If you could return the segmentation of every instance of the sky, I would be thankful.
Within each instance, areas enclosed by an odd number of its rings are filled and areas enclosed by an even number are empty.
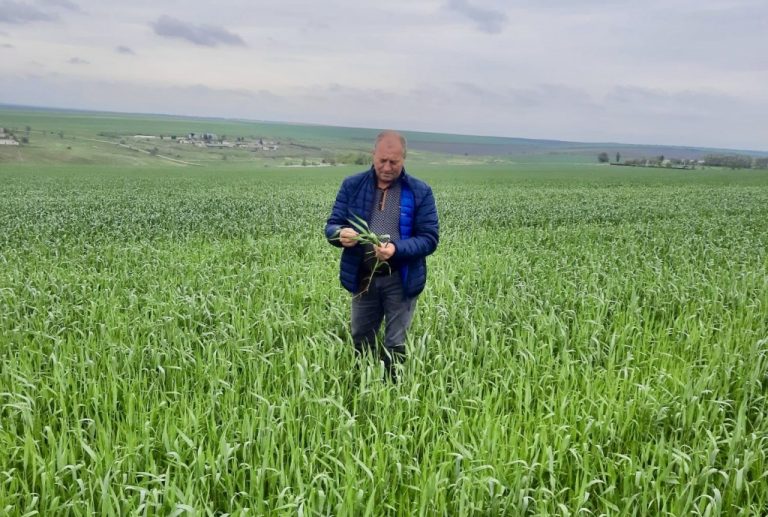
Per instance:
[[[483,0],[336,0],[210,1],[0,0],[0,103],[66,108],[216,117],[450,133],[597,142],[676,145],[768,150],[768,0]]]

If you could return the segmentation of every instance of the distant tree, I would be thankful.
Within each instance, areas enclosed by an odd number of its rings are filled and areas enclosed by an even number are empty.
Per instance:
[[[332,164],[337,158],[333,153],[329,152],[322,153],[321,163],[326,164]],[[337,160],[342,163],[352,163],[350,162],[345,162],[345,155],[340,155]]]
[[[150,153],[150,155],[155,156],[159,153],[159,150],[156,146],[149,151]]]
[[[766,158],[756,158],[754,161],[754,168],[759,169],[768,169],[768,157],[764,157]]]
[[[23,136],[22,138],[21,136],[21,143],[24,144],[29,144],[29,138],[27,136]]]
[[[25,129],[28,137],[31,131],[31,128],[28,124]]]
[[[752,168],[752,159],[750,156],[740,155],[728,155],[713,154],[705,156],[705,161],[708,166],[725,167],[733,169],[737,169]]]
[[[609,161],[609,157],[607,153],[608,152],[600,152],[598,156],[598,162],[601,163],[608,163]]]
[[[619,163],[621,158],[621,156],[619,152],[617,152],[616,155],[616,163]]]
[[[59,138],[62,139],[64,138],[64,134],[63,131],[59,131],[58,134]]]

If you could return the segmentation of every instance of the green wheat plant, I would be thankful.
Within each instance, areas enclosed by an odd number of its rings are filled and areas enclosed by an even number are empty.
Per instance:
[[[354,239],[360,244],[367,244],[373,246],[380,246],[389,242],[391,238],[389,234],[377,234],[370,230],[368,223],[362,218],[352,213],[352,218],[348,219],[349,224],[358,232]],[[371,273],[367,278],[366,286],[360,292],[355,295],[357,297],[361,296],[368,291],[376,273],[383,268],[390,268],[390,265],[385,261],[381,261],[376,257]],[[371,249],[366,253],[375,257],[375,250]]]

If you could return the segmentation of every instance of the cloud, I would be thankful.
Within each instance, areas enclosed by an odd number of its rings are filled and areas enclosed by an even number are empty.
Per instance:
[[[561,109],[578,107],[597,109],[601,107],[587,90],[561,83],[540,83],[522,86],[505,86],[473,83],[462,81],[443,84],[442,97],[437,101],[445,104],[456,105],[491,106],[500,110],[513,110],[516,114],[522,110],[533,111],[547,107],[555,106]],[[436,95],[430,91],[427,95]]]
[[[0,48],[4,48],[11,49],[15,48],[14,45],[7,43],[5,43],[0,45]]]
[[[131,55],[135,55],[135,52],[130,48],[126,46],[121,45],[116,47],[115,46],[115,51],[121,54]]]
[[[73,57],[67,61],[69,62],[67,63],[78,65],[91,64],[86,60],[82,59],[78,57]]]
[[[725,92],[701,89],[687,89],[681,90],[654,88],[632,85],[617,85],[605,94],[604,101],[610,109],[619,109],[636,117],[641,116],[645,117],[656,116],[657,118],[703,120],[707,118],[723,120],[742,117],[744,121],[752,119],[763,119],[759,112],[765,112],[766,108],[748,100]]]
[[[8,91],[9,95],[2,101],[12,104],[98,110],[186,115],[193,114],[205,117],[226,117],[268,120],[281,120],[280,116],[291,102],[278,94],[265,90],[255,91],[211,88],[203,85],[174,86],[149,83],[135,83],[107,80],[78,79],[56,74],[26,74],[17,76],[0,74],[0,91]],[[192,111],[188,107],[193,105],[198,107]]]
[[[200,46],[205,46],[214,47],[220,44],[241,46],[245,46],[245,43],[239,35],[230,32],[223,28],[209,25],[201,25],[197,26],[192,24],[186,23],[166,15],[164,15],[151,25],[157,35],[166,37],[183,39]]]
[[[468,0],[448,0],[444,7],[448,10],[455,12],[475,22],[480,30],[487,33],[492,34],[500,33],[507,20],[506,16],[503,12],[474,6],[469,3]]]
[[[21,24],[29,23],[37,21],[51,21],[56,19],[56,17],[46,13],[29,4],[17,2],[13,0],[0,0],[0,23]]]
[[[67,10],[75,12],[82,12],[82,10],[79,6],[68,0],[38,0],[42,3],[54,7],[58,7]]]

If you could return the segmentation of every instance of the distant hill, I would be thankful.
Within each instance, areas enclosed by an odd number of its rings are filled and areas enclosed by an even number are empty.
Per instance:
[[[595,143],[496,137],[479,137],[463,135],[438,135],[406,132],[410,148],[443,154],[479,156],[507,156],[512,157],[538,155],[566,155],[592,157],[602,152],[607,152],[613,158],[617,152],[622,158],[631,159],[646,157],[664,156],[671,159],[700,159],[709,154],[720,153],[742,154],[759,157],[768,156],[768,152],[751,150],[740,150],[660,145],[650,145],[615,143]]]
[[[303,149],[308,156],[313,149],[326,154],[334,152],[368,152],[378,129],[283,123],[232,119],[87,111],[7,105],[0,104],[0,127],[22,129],[31,126],[33,131],[60,132],[67,136],[80,136],[109,135],[115,137],[143,134],[185,135],[191,132],[224,134],[230,138],[243,137],[276,139],[286,144],[289,149]],[[742,150],[660,145],[644,145],[621,143],[597,143],[403,131],[408,140],[409,149],[435,155],[478,157],[494,157],[510,160],[596,161],[598,153],[607,152],[612,160],[618,152],[623,160],[663,156],[670,159],[700,159],[709,154],[742,154],[757,157],[768,157],[768,151]]]

